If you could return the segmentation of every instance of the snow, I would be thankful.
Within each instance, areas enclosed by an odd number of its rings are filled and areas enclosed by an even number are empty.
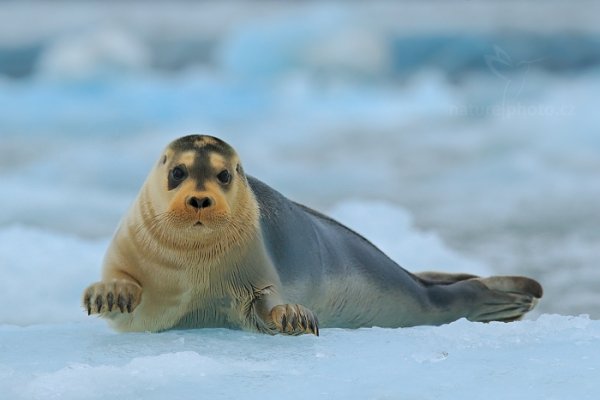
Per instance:
[[[0,312],[0,324],[28,325],[43,323],[54,323],[84,320],[84,314],[80,305],[81,292],[87,285],[100,279],[100,270],[99,266],[108,243],[107,240],[93,241],[20,226],[14,226],[0,230],[0,302],[7,304],[18,304],[18,307],[4,307]]]
[[[599,4],[575,7],[559,2],[432,2],[424,2],[325,4],[314,2],[151,2],[141,8],[134,2],[89,2],[5,2],[0,4],[0,348],[0,397],[9,399],[156,398],[286,397],[407,399],[482,398],[594,399],[599,397],[600,271],[598,267],[600,175],[600,117],[596,102],[600,86],[600,52],[597,40]],[[100,264],[111,235],[166,143],[187,133],[208,133],[224,138],[238,150],[246,170],[289,197],[335,217],[367,237],[407,269],[494,274],[524,274],[542,281],[546,296],[525,322],[480,324],[459,321],[445,326],[398,329],[322,330],[322,337],[271,337],[226,330],[175,331],[156,334],[115,334],[102,321],[87,317],[79,305],[82,289],[100,277]]]
[[[180,399],[204,397],[226,399],[242,395],[248,398],[327,398],[396,398],[451,399],[474,396],[495,399],[516,398],[595,399],[599,392],[597,359],[600,355],[600,322],[585,316],[573,317],[547,314],[520,322],[480,324],[461,320],[445,326],[396,329],[371,328],[354,330],[322,329],[320,337],[306,335],[299,337],[272,336],[222,329],[213,329],[124,334],[114,333],[101,319],[87,317],[79,303],[82,288],[99,277],[98,264],[107,245],[107,240],[84,239],[22,226],[13,226],[0,231],[0,304],[11,305],[0,308],[0,391],[9,399],[101,399],[111,396],[135,399],[160,399],[174,396]],[[347,201],[331,210],[332,215],[363,233],[397,260],[411,261],[415,266],[433,263],[462,265],[473,272],[486,273],[486,267],[447,248],[437,235],[416,229],[408,212],[386,203]]]
[[[600,323],[585,316],[575,317],[545,315],[534,321],[481,324],[461,320],[445,326],[398,329],[375,328],[354,330],[324,329],[320,337],[308,336],[297,337],[271,336],[221,329],[174,331],[157,334],[142,333],[116,334],[97,321],[65,324],[22,327],[0,326],[0,391],[6,399],[103,399],[109,397],[137,399],[188,399],[205,398],[226,399],[242,396],[252,399],[317,398],[395,399],[400,398],[433,399],[477,398],[496,399],[596,399],[600,389],[597,360],[600,356]]]

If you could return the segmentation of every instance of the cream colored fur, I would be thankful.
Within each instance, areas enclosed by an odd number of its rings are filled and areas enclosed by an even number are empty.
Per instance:
[[[285,304],[275,289],[281,286],[275,269],[266,256],[259,228],[259,212],[257,202],[245,179],[241,175],[232,181],[232,187],[226,192],[219,189],[218,185],[208,182],[204,185],[206,193],[216,199],[215,209],[202,216],[206,226],[200,228],[191,226],[185,204],[185,197],[197,192],[195,181],[184,183],[178,191],[166,191],[168,166],[182,162],[189,165],[193,159],[188,152],[177,154],[168,148],[165,152],[167,163],[158,163],[150,174],[129,211],[122,221],[108,249],[103,266],[102,281],[91,285],[84,293],[84,299],[89,313],[97,313],[108,319],[115,329],[121,331],[159,331],[177,327],[227,326],[272,333],[287,329],[281,323],[281,309],[273,307]],[[110,311],[107,302],[109,292],[114,299],[126,289],[132,312],[123,311],[114,305]],[[220,169],[225,163],[222,156],[211,157]],[[232,170],[238,161],[237,156],[229,162]],[[289,327],[287,333],[295,333],[296,328]],[[271,311],[280,318],[271,319]],[[99,294],[102,307],[96,304]],[[190,227],[179,226],[185,223]]]

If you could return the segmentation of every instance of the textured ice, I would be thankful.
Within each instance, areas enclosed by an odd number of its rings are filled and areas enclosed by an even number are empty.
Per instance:
[[[168,397],[191,399],[202,397],[224,399],[242,395],[248,398],[305,398],[309,392],[311,398],[397,398],[452,399],[476,395],[492,399],[517,398],[569,398],[594,399],[600,389],[597,380],[597,360],[600,355],[600,322],[581,317],[543,315],[537,319],[507,324],[500,323],[480,324],[461,320],[445,326],[398,329],[371,328],[355,330],[324,329],[320,336],[276,337],[239,331],[216,329],[125,334],[114,333],[99,318],[86,316],[79,304],[81,289],[99,275],[99,263],[107,243],[16,226],[0,230],[0,300],[0,304],[11,305],[18,301],[18,307],[0,307],[0,394],[8,399],[103,399],[109,396],[137,399],[160,399]],[[486,267],[450,251],[436,235],[415,229],[407,212],[385,203],[362,203],[354,201],[340,204],[332,210],[332,215],[363,233],[383,249],[389,248],[392,257],[417,265],[433,262],[463,265],[483,273]]]
[[[401,399],[446,399],[469,398],[504,399],[596,399],[600,391],[598,359],[600,355],[600,323],[584,316],[576,317],[545,315],[534,321],[481,324],[461,320],[445,326],[396,329],[371,328],[355,330],[324,329],[320,337],[309,336],[293,337],[260,335],[239,331],[216,329],[127,334],[115,334],[98,321],[24,327],[0,326],[0,393],[6,399],[104,399],[110,397],[137,399],[191,399],[204,398],[227,399],[241,396],[252,399],[306,398]]]
[[[83,320],[83,314],[79,300],[83,289],[90,283],[100,278],[100,263],[107,245],[107,241],[97,241],[83,240],[75,237],[65,236],[20,226],[15,226],[5,229],[0,229],[0,302],[15,305],[11,307],[3,307],[0,311],[0,324],[14,324],[23,325]]]

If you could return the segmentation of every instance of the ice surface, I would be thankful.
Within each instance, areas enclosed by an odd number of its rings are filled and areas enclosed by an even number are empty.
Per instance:
[[[0,323],[24,325],[82,320],[84,316],[80,304],[81,293],[87,285],[100,278],[100,263],[107,245],[107,241],[90,241],[19,226],[15,226],[0,230],[0,302],[15,305],[11,307],[3,307],[0,313]]]
[[[259,335],[239,331],[212,329],[159,333],[115,334],[98,321],[24,327],[0,326],[0,394],[6,399],[103,399],[110,397],[137,399],[191,399],[204,398],[227,399],[241,396],[252,399],[306,398],[327,399],[446,399],[469,398],[504,399],[596,399],[600,391],[598,359],[600,355],[600,323],[584,316],[576,317],[545,315],[534,321],[481,324],[461,320],[445,326],[398,329],[371,328],[355,330],[325,329],[318,338],[313,336],[292,337]]]

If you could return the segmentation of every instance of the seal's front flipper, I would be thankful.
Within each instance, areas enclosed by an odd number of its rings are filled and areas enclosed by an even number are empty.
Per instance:
[[[285,304],[274,306],[270,313],[271,321],[277,331],[284,334],[293,335],[298,335],[307,333],[311,333],[319,336],[318,320],[314,314],[310,310],[303,306],[298,304]]]
[[[524,314],[532,310],[536,305],[543,294],[542,286],[536,281],[532,279],[524,277],[508,276],[496,276],[494,277],[473,279],[468,281],[475,284],[482,285],[486,290],[482,293],[481,300],[468,315],[467,319],[480,322],[501,321],[506,322],[518,320],[522,318]]]
[[[312,334],[319,336],[318,320],[315,314],[307,308],[299,304],[286,304],[284,300],[278,295],[278,291],[274,285],[269,285],[260,289],[254,288],[253,298],[248,307],[244,307],[248,320],[248,325],[256,329],[261,332],[272,334],[280,333],[290,335]]]
[[[83,297],[83,305],[89,315],[94,314],[105,314],[113,312],[130,313],[138,306],[141,300],[142,289],[139,285],[129,280],[121,279],[105,282],[98,282],[89,286],[84,292]]]

